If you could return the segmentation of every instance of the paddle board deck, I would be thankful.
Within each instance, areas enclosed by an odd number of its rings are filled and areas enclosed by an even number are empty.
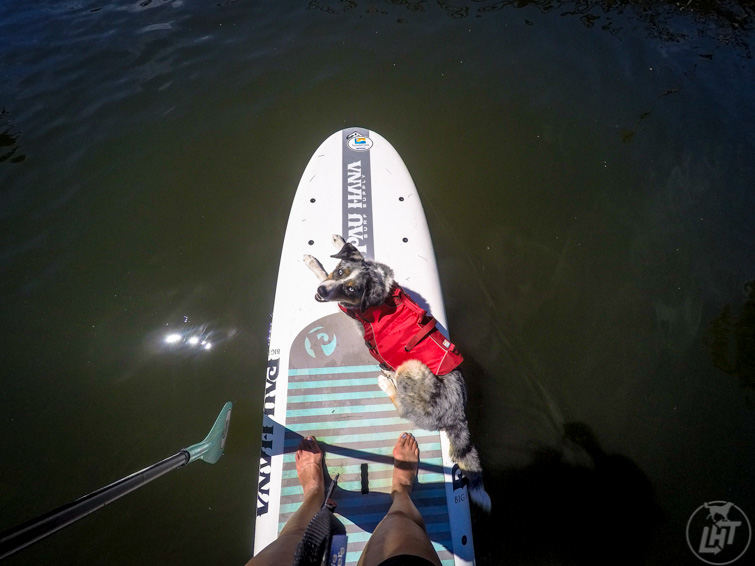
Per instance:
[[[303,173],[292,206],[283,245],[271,327],[263,413],[263,427],[256,509],[254,554],[272,542],[301,503],[302,491],[296,476],[294,453],[301,437],[315,435],[326,454],[325,461],[330,476],[341,473],[333,498],[338,502],[336,514],[346,527],[348,536],[347,564],[356,564],[369,537],[390,506],[393,446],[402,431],[411,431],[419,442],[421,463],[412,498],[425,520],[427,531],[444,566],[474,564],[474,553],[467,490],[457,466],[448,457],[448,440],[443,432],[421,430],[398,416],[395,407],[377,385],[378,366],[369,353],[353,322],[339,311],[336,304],[315,302],[316,278],[303,262],[304,253],[314,255],[330,271],[336,264],[331,235],[340,233],[366,256],[391,266],[400,285],[424,308],[432,313],[447,336],[446,318],[433,247],[422,204],[408,170],[395,149],[380,135],[362,128],[348,128],[330,135],[318,148]]]

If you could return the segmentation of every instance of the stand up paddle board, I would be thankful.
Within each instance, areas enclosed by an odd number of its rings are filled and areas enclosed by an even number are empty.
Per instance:
[[[401,432],[412,431],[420,446],[420,469],[411,497],[424,519],[428,534],[444,566],[475,564],[466,481],[448,454],[448,441],[444,432],[421,430],[399,416],[389,397],[378,388],[379,367],[369,353],[352,320],[339,311],[336,303],[319,303],[313,298],[319,281],[303,262],[305,253],[318,258],[328,272],[336,266],[331,235],[340,234],[368,257],[391,266],[397,282],[424,308],[436,318],[444,334],[448,335],[444,306],[433,247],[422,204],[408,170],[395,149],[380,135],[362,128],[348,128],[330,135],[319,147],[305,168],[294,199],[283,244],[270,335],[256,513],[254,554],[272,542],[301,503],[302,491],[296,475],[294,456],[300,438],[315,435],[324,451],[329,476],[341,473],[333,498],[337,501],[336,515],[346,527],[349,542],[345,564],[356,564],[372,532],[389,509],[393,464],[392,451]]]

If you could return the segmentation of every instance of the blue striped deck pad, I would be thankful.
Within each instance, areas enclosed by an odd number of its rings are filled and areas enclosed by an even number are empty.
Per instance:
[[[434,505],[445,499],[445,491],[441,488],[437,489],[422,491],[418,490],[412,495],[412,499],[418,509],[429,505],[428,501],[432,501]],[[280,516],[293,514],[298,509],[301,504],[301,496],[297,494],[288,494],[281,497]],[[345,511],[354,507],[368,508],[369,504],[359,505],[358,500],[355,496],[356,492],[352,491],[350,495],[346,496],[352,499],[345,502],[340,501],[336,499],[339,504],[339,509],[344,512],[344,516],[353,518],[351,513],[345,513]],[[383,501],[389,501],[388,488],[378,492],[384,494]]]
[[[388,399],[388,404],[373,404],[367,405],[353,404],[355,405],[346,404],[327,406],[311,409],[287,409],[286,413],[287,419],[300,416],[341,415],[360,413],[372,413],[390,409],[392,405]],[[337,401],[337,396],[334,396],[334,401]],[[334,418],[332,422],[338,422]]]
[[[368,386],[374,383],[375,379],[374,374],[373,376],[362,378],[347,379],[335,381],[331,380],[324,380],[303,382],[289,383],[288,389],[293,390],[308,389],[326,387],[337,387],[360,386]],[[375,373],[377,373],[377,368],[375,368]]]
[[[370,489],[377,489],[389,491],[392,484],[392,477],[387,477],[376,480],[370,479]],[[339,477],[338,488],[349,491],[356,491],[361,490],[361,481],[341,481]],[[291,485],[292,486],[283,487],[281,491],[281,496],[283,497],[292,495],[301,496],[303,493],[301,486]],[[444,477],[440,474],[433,474],[431,479],[427,480],[437,483],[441,483]]]
[[[350,442],[355,443],[366,441],[384,440],[391,443],[389,453],[391,453],[394,446],[399,435],[392,431],[390,432],[379,432],[349,435]],[[416,431],[415,436],[418,442],[422,440],[428,443],[439,440],[437,433],[428,433],[425,431]],[[335,444],[343,438],[344,434],[321,435],[316,435],[318,441],[330,444]],[[287,437],[284,443],[285,449],[295,449],[301,439],[298,437]],[[434,442],[433,446],[440,446],[439,442]],[[380,454],[386,454],[385,448],[383,448]]]
[[[291,480],[292,485],[296,484],[297,489],[301,489],[297,479],[295,470],[287,470],[282,476],[285,487],[286,483],[285,480]],[[424,481],[439,483],[444,481],[444,474],[429,472],[423,476]],[[339,473],[346,474],[360,474],[361,471],[357,465],[343,465],[339,467]],[[392,471],[388,470],[384,475],[386,480],[387,481],[392,479]],[[339,486],[344,489],[346,489],[344,482],[339,482]],[[370,481],[381,481],[379,479],[375,480],[374,477]],[[370,473],[376,475],[374,470]]]
[[[339,392],[338,397],[339,400],[350,399],[385,399],[385,393],[379,390],[376,391],[365,391],[343,392]],[[294,403],[320,402],[322,398],[322,394],[316,394],[312,395],[288,395],[288,404]]]
[[[340,429],[349,428],[374,427],[372,428],[387,427],[396,424],[394,416],[374,419],[362,418],[357,420],[343,421],[339,421],[338,426]],[[290,424],[286,425],[288,429],[297,432],[306,432],[313,428],[323,428],[331,421],[319,422],[313,422]]]
[[[432,507],[425,507],[424,512],[424,517],[431,517],[435,515],[442,515],[448,512],[445,504]],[[363,515],[364,520],[372,521],[376,524],[384,517],[384,513],[375,513],[371,515]],[[341,522],[345,525],[354,524],[350,520],[344,517],[340,517]],[[281,530],[283,525],[280,525]]]
[[[379,373],[381,368],[376,364],[370,364],[366,365],[348,366],[315,368],[302,368],[298,369],[292,368],[289,369],[289,377],[300,376],[325,375],[348,374],[372,372],[373,373]]]
[[[302,436],[315,436],[325,452],[325,462],[330,475],[341,474],[333,498],[338,504],[336,514],[346,527],[348,538],[347,566],[356,564],[372,532],[390,507],[390,490],[392,482],[392,451],[402,431],[409,431],[416,436],[420,449],[420,470],[412,494],[412,499],[425,520],[427,531],[444,566],[454,565],[445,489],[439,432],[415,429],[413,424],[400,418],[390,400],[377,386],[378,366],[373,363],[332,368],[290,368],[286,414],[286,435],[284,441],[283,472],[280,501],[279,532],[293,513],[301,506],[302,489],[296,476],[294,452]],[[367,463],[370,494],[362,495],[361,466]]]

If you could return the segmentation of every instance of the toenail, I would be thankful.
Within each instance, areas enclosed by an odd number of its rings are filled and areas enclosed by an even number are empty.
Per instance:
[[[407,433],[403,433],[401,437],[405,439],[407,437]]]

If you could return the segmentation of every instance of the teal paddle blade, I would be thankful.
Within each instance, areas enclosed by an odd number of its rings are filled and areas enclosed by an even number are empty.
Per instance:
[[[221,411],[207,437],[201,442],[184,449],[189,455],[189,459],[187,463],[200,459],[208,463],[214,464],[219,460],[223,453],[228,432],[231,415],[232,406],[232,402],[227,402]]]

